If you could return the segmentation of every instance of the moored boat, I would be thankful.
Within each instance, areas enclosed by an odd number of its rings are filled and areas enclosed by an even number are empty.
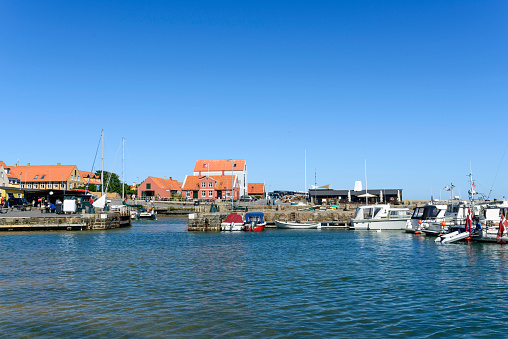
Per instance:
[[[349,229],[358,230],[399,230],[403,228],[413,213],[408,208],[402,207],[392,207],[388,204],[379,204],[373,205],[361,206],[357,208],[355,215],[351,221]]]
[[[259,232],[263,231],[266,225],[266,223],[264,220],[264,214],[261,212],[249,212],[247,213],[246,214],[246,220],[244,224],[243,225],[243,229],[244,231],[253,232]]]
[[[275,224],[277,228],[284,229],[316,229],[321,228],[321,222],[305,221],[281,221],[275,220]]]
[[[243,218],[241,215],[237,214],[229,214],[226,218],[221,224],[221,230],[224,231],[242,231],[244,223]]]
[[[411,218],[406,221],[406,226],[402,229],[407,233],[421,234],[422,228],[425,228],[429,223],[434,222],[440,222],[444,220],[444,216],[446,212],[447,206],[446,204],[434,203],[428,203],[422,207],[416,207]]]

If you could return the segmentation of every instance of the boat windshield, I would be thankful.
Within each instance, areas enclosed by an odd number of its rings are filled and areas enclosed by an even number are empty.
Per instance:
[[[427,206],[424,210],[422,218],[426,220],[431,219],[435,219],[438,215],[440,211],[436,206]]]
[[[423,207],[419,207],[415,208],[412,218],[413,219],[421,219],[423,215],[424,209]]]
[[[364,215],[364,219],[372,219],[373,215],[373,209],[371,208],[365,208],[363,211]]]
[[[383,208],[376,208],[374,212],[374,213],[373,217],[377,217],[379,213],[382,209]]]

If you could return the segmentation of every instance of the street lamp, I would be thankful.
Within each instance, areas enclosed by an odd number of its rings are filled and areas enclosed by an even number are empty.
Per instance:
[[[52,189],[51,177],[50,170],[50,169],[47,170],[49,174],[49,183],[50,187],[48,188]]]
[[[232,212],[234,208],[234,189],[233,168],[233,159],[228,159],[228,161],[231,160],[232,164],[232,171],[231,175],[232,179],[231,198],[232,204]]]

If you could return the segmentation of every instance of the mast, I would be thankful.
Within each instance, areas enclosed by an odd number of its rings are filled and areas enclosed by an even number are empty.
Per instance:
[[[367,178],[366,163],[366,157],[365,159],[365,179],[366,195],[366,205],[368,205],[368,195],[367,182]]]
[[[305,177],[305,181],[304,192],[306,198],[307,188],[306,173],[306,148],[305,151],[305,173],[304,171],[305,175],[304,173]]]
[[[103,175],[104,169],[104,132],[102,129],[101,134],[102,153],[101,160],[101,196],[105,195],[104,194],[104,173]]]
[[[314,204],[316,205],[317,203],[317,169],[315,169],[315,184],[314,188],[315,194],[315,200]]]
[[[122,201],[124,201],[125,197],[124,188],[125,184],[124,169],[124,148],[125,138],[122,138]]]

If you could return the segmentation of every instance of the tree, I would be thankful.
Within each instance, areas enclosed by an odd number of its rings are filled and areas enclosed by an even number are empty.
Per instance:
[[[108,192],[115,192],[119,194],[122,194],[122,183],[118,175],[115,173],[104,171],[104,176],[103,178],[104,188],[106,191],[106,187]],[[125,184],[124,185],[124,193],[128,195],[131,191],[129,186]],[[100,178],[101,176],[101,172],[99,169],[96,173],[96,175]],[[108,183],[109,181],[109,185],[108,187]]]

